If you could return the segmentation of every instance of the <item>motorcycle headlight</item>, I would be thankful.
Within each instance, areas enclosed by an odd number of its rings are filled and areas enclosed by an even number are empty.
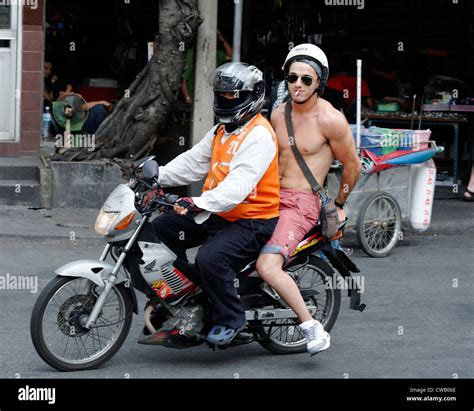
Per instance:
[[[110,227],[112,226],[119,215],[121,213],[107,212],[101,210],[96,218],[95,227],[94,227],[96,232],[101,235],[108,235]]]

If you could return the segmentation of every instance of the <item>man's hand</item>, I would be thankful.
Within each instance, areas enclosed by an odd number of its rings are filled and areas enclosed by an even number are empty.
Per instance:
[[[338,215],[338,219],[340,223],[344,222],[346,218],[346,214],[344,210],[336,206],[337,213]]]
[[[182,198],[178,199],[173,207],[174,210],[176,214],[181,215],[185,215],[189,212],[200,213],[198,212],[204,211],[203,210],[196,206],[193,201],[192,198],[186,197],[187,198]]]
[[[101,104],[105,106],[105,108],[109,111],[111,109],[112,105],[110,102],[106,101],[101,101]]]

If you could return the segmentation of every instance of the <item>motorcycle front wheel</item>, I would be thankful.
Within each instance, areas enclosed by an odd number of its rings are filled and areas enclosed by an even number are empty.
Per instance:
[[[39,296],[33,309],[30,326],[31,337],[34,347],[42,359],[51,366],[62,371],[77,371],[97,368],[111,358],[118,350],[126,339],[131,325],[133,305],[129,293],[124,287],[118,286],[113,287],[108,296],[95,324],[91,329],[87,329],[82,326],[84,319],[90,314],[98,296],[96,284],[87,279],[81,278],[56,276],[46,287]]]
[[[315,256],[311,256],[308,263],[293,270],[290,268],[287,270],[297,275],[297,284],[301,291],[309,291],[304,299],[307,305],[316,307],[316,312],[313,317],[321,323],[327,332],[331,330],[335,323],[340,309],[341,299],[341,290],[334,287],[332,277],[334,273],[331,267]],[[271,352],[277,354],[287,354],[302,353],[306,351],[306,340],[301,330],[298,326],[299,322],[298,319],[277,319],[261,321],[258,327],[259,335],[263,338],[257,342]]]

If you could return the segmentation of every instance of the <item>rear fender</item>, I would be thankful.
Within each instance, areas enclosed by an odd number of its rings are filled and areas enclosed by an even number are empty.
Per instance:
[[[360,270],[345,253],[344,251],[333,248],[330,244],[326,244],[320,249],[328,259],[332,266],[341,274],[344,279],[349,279],[351,276],[351,272],[358,273]],[[357,281],[353,281],[353,288],[348,288],[348,295],[350,298],[350,309],[361,311],[365,309],[366,305],[361,303],[361,290]]]
[[[334,248],[329,244],[325,244],[320,250],[329,261],[334,268],[345,278],[350,276],[352,272],[361,272],[358,268],[342,250],[338,250]]]

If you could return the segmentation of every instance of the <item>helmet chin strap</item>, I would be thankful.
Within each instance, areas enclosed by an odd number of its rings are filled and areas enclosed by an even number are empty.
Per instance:
[[[232,125],[228,124],[224,124],[225,131],[228,133],[232,133],[234,131],[241,126],[239,125],[241,124],[234,124]]]

